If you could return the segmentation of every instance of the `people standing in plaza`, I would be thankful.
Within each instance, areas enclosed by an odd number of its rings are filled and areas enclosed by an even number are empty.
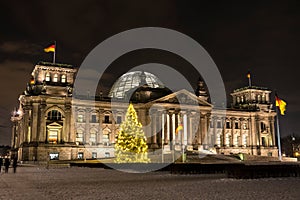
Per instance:
[[[5,173],[8,173],[8,171],[10,163],[10,159],[7,157],[6,156],[4,164],[5,166]]]
[[[17,164],[17,160],[16,156],[13,160],[13,172],[16,173]]]

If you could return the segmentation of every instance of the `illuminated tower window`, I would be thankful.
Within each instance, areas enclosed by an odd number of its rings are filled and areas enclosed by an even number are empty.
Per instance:
[[[50,74],[51,73],[47,72],[45,77],[45,81],[48,82],[51,80],[50,75]]]
[[[66,83],[66,75],[62,75],[61,77],[61,81],[62,83]]]
[[[58,74],[54,74],[53,81],[54,82],[58,82]]]

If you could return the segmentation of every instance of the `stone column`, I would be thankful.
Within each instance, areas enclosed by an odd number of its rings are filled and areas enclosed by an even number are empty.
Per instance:
[[[257,133],[258,145],[261,146],[262,145],[261,136],[261,123],[260,125],[261,121],[258,117],[254,120],[256,120]]]
[[[270,126],[270,133],[272,138],[271,145],[271,146],[275,146],[276,142],[275,139],[276,141],[275,136],[275,128],[274,117],[271,116],[269,119],[271,120],[269,120]]]
[[[24,109],[24,128],[23,132],[24,130],[23,136],[24,140],[23,141],[27,143],[31,142],[30,141],[31,130],[32,129],[28,128],[32,126],[32,123],[29,117],[31,108],[31,106],[25,106]]]
[[[86,108],[85,111],[85,131],[84,140],[84,144],[89,143],[90,143],[89,138],[90,132],[89,134],[90,128],[90,114],[91,110],[90,108]]]
[[[162,113],[163,112],[159,111],[157,113],[157,132],[160,134],[157,134],[157,143],[158,147],[160,143],[161,145],[162,137],[162,123],[161,125],[162,119]]]
[[[232,124],[231,122],[232,126],[231,129],[231,137],[229,143],[230,141],[230,145],[228,146],[233,146],[233,143],[235,131],[235,122],[236,118],[232,117],[231,120]]]
[[[69,136],[69,140],[68,142],[74,143],[76,139],[76,136],[77,130],[75,130],[75,125],[77,122],[76,117],[77,119],[77,112],[75,108],[74,111],[75,109],[75,113],[72,112],[72,108],[71,110],[70,117],[70,125]]]
[[[201,144],[206,145],[208,144],[208,140],[207,127],[207,118],[206,113],[202,114],[204,113],[201,113],[201,122],[200,122],[201,124],[203,137],[202,139],[203,143]],[[199,145],[199,140],[198,143]]]
[[[46,136],[46,115],[45,111],[46,107],[46,103],[45,101],[41,101],[40,110],[40,117],[39,115],[40,123],[40,127],[38,135],[38,138],[39,142],[45,142]]]
[[[70,138],[70,134],[71,118],[71,104],[72,103],[69,102],[65,103],[65,123],[63,124],[64,128],[63,132],[62,139],[64,142],[69,142]]]
[[[218,135],[217,134],[216,132],[218,131],[216,130],[217,124],[217,120],[215,116],[214,116],[212,117],[211,118],[212,123],[211,121],[212,125],[213,123],[213,127],[211,128],[214,136]],[[215,144],[215,141],[214,142]],[[221,147],[221,144],[220,145]]]
[[[34,142],[37,141],[37,137],[38,127],[40,124],[39,119],[38,121],[39,111],[39,103],[34,102],[32,105],[31,120],[32,124],[31,122],[31,133],[30,142]]]
[[[116,128],[116,123],[113,117],[112,118],[112,113],[110,117],[112,121],[112,130],[111,139],[110,143],[114,144],[115,142]]]
[[[170,123],[171,125],[170,119],[170,115],[168,112],[166,115],[167,120],[166,125],[167,126],[166,131],[166,143],[169,144],[170,144],[170,131],[171,133],[170,128]]]
[[[156,125],[157,117],[156,119],[157,115],[156,117],[157,110],[152,110],[151,115],[151,148],[158,148],[157,141],[157,123]]]
[[[97,138],[97,142],[98,144],[102,144],[103,142],[103,129],[102,127],[104,115],[103,116],[104,111],[103,109],[99,109],[99,129]]]
[[[161,114],[161,125],[162,123],[161,128],[161,145],[163,146],[165,142],[165,114],[163,111]]]
[[[244,131],[243,126],[245,120],[242,118],[240,118],[240,134],[238,144],[238,146],[242,146],[243,135]]]
[[[252,115],[249,119],[249,131],[251,139],[250,138],[251,143],[250,141],[250,146],[254,147],[255,145],[256,147],[256,142],[255,144],[256,139],[255,134],[256,136],[255,127],[255,117],[253,116]]]

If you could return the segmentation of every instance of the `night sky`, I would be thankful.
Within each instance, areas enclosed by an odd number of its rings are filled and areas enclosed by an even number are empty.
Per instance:
[[[0,6],[0,31],[0,89],[1,93],[0,104],[0,144],[10,144],[11,127],[10,120],[10,114],[13,109],[18,106],[18,96],[23,92],[30,77],[31,72],[38,61],[51,61],[51,54],[44,53],[43,49],[53,40],[57,40],[57,62],[71,64],[78,67],[90,51],[101,42],[113,35],[126,30],[141,27],[162,27],[176,30],[193,38],[206,49],[218,67],[224,80],[228,95],[234,89],[247,86],[248,82],[246,75],[249,69],[251,71],[253,85],[267,87],[272,90],[276,90],[279,96],[288,103],[286,115],[280,118],[282,136],[294,134],[300,138],[300,93],[299,86],[300,58],[300,1],[246,1],[242,3],[231,1],[153,1],[80,1],[37,1],[1,1]],[[173,56],[151,52],[147,56],[145,52],[137,52],[138,60],[133,54],[116,61],[106,77],[109,77],[103,87],[104,92],[112,84],[116,77],[122,74],[133,64],[140,64],[155,59],[169,65],[176,63],[178,59]]]

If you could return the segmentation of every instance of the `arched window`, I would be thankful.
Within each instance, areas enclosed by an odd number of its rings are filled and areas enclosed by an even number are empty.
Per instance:
[[[62,75],[61,78],[61,83],[66,83],[66,75]]]
[[[261,132],[267,131],[266,130],[266,124],[263,122],[261,122]]]
[[[241,96],[241,101],[243,104],[244,100],[244,96]]]
[[[96,130],[95,129],[91,129],[90,132],[90,143],[93,145],[97,144],[96,143]]]
[[[76,135],[76,142],[81,143],[83,143],[83,130],[79,129],[78,128]]]
[[[262,96],[262,102],[265,103],[266,101],[266,95],[264,93]]]
[[[45,81],[48,82],[51,80],[50,74],[51,73],[47,72],[45,77]]]
[[[53,110],[49,111],[47,115],[47,119],[53,121],[58,121],[62,120],[62,116],[60,112],[57,110]]]
[[[261,102],[261,95],[257,95],[257,101],[260,102]]]
[[[58,74],[54,74],[53,81],[54,82],[58,82]]]

